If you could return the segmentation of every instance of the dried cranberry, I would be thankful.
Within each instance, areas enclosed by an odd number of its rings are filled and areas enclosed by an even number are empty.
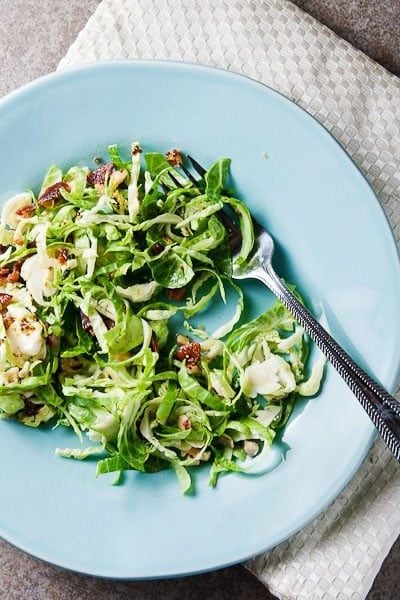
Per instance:
[[[105,316],[102,316],[102,318],[108,330],[113,328],[115,326],[115,322],[111,319]]]
[[[182,288],[170,289],[168,288],[166,291],[167,298],[171,300],[181,300],[185,299],[186,295],[186,287],[180,287]]]
[[[94,336],[94,331],[89,318],[82,310],[80,310],[80,314],[82,326],[85,332],[87,332],[89,335]]]
[[[54,334],[50,334],[47,338],[47,342],[50,348],[54,350],[55,349],[58,347],[59,340],[58,339]]]
[[[150,344],[150,349],[154,352],[159,353],[159,347],[156,335],[153,332],[152,334]]]
[[[161,243],[157,242],[151,247],[150,252],[152,253],[150,254],[157,255],[164,251],[164,247]]]

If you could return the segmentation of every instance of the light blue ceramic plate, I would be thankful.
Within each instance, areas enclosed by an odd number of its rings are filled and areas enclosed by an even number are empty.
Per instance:
[[[267,225],[278,243],[277,266],[279,272],[300,289],[316,312],[321,313],[339,342],[391,390],[398,372],[400,351],[400,272],[395,243],[377,200],[365,179],[329,133],[304,111],[274,91],[241,76],[198,66],[160,62],[109,62],[51,75],[27,86],[0,102],[0,200],[39,182],[48,165],[55,162],[65,165],[87,160],[104,151],[108,143],[140,139],[145,148],[182,148],[206,165],[221,155],[231,156],[234,184],[259,221]],[[119,578],[150,578],[195,573],[237,562],[282,542],[318,514],[338,493],[357,470],[373,440],[375,430],[351,393],[333,370],[329,369],[322,394],[299,404],[283,436],[292,449],[283,463],[267,475],[248,477],[233,474],[222,478],[215,490],[208,489],[206,471],[196,477],[196,494],[182,497],[173,473],[129,474],[123,487],[112,487],[107,479],[95,479],[95,462],[75,462],[55,457],[53,448],[76,443],[69,431],[32,430],[11,422],[0,421],[0,534],[8,541],[38,557],[67,568],[95,575]],[[260,285],[248,286],[248,312],[259,313],[273,302],[270,293]],[[210,312],[207,320],[219,321],[219,311]]]

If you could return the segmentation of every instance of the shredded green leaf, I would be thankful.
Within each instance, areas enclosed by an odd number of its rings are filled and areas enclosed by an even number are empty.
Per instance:
[[[191,489],[190,468],[205,462],[210,465],[210,485],[214,487],[221,472],[246,472],[243,463],[258,454],[260,459],[292,414],[297,395],[316,395],[323,375],[323,362],[318,359],[306,380],[308,342],[301,327],[280,302],[254,320],[243,324],[244,291],[231,280],[232,262],[227,231],[220,214],[226,210],[241,232],[242,245],[236,261],[243,265],[252,252],[254,240],[253,222],[247,206],[229,192],[230,158],[218,159],[195,186],[171,153],[143,152],[138,142],[133,142],[128,156],[116,144],[108,146],[109,161],[92,168],[73,165],[65,172],[55,164],[49,169],[38,192],[17,194],[4,205],[0,226],[1,266],[10,277],[2,277],[0,284],[0,418],[15,418],[31,428],[47,422],[71,428],[80,439],[84,433],[94,445],[88,447],[56,449],[57,455],[80,460],[97,456],[97,475],[112,472],[119,478],[124,471],[135,470],[149,473],[168,468],[174,469],[184,494]],[[228,292],[236,297],[231,314],[213,333],[183,320],[200,315],[219,297],[225,304]]]

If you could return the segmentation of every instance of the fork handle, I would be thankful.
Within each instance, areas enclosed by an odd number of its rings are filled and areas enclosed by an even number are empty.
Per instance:
[[[366,373],[361,368],[331,336],[299,301],[278,276],[269,262],[254,273],[254,277],[262,281],[282,302],[286,306],[325,355],[347,384],[357,398],[377,429],[386,444],[396,458],[400,463],[400,403]]]

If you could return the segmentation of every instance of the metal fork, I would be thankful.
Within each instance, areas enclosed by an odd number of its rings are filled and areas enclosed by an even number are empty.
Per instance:
[[[400,462],[400,403],[358,365],[332,337],[299,301],[277,274],[272,265],[272,260],[274,252],[274,241],[270,234],[258,223],[253,219],[255,234],[255,241],[252,254],[246,264],[242,266],[233,265],[233,279],[257,279],[264,283],[289,310],[339,373],[361,404],[395,458]],[[216,213],[227,230],[233,261],[241,246],[241,239],[240,232],[230,216],[223,211]],[[188,156],[189,161],[200,178],[204,178],[206,171],[196,160]],[[181,168],[192,184],[198,187],[202,180],[195,179],[188,169],[182,163]],[[175,176],[169,175],[176,186],[183,187],[180,182]]]

